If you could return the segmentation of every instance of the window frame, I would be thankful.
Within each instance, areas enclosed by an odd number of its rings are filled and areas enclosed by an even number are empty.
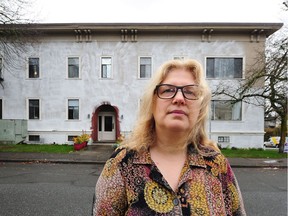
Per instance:
[[[27,98],[27,119],[30,120],[41,120],[41,102],[40,98]],[[39,114],[38,118],[30,118],[30,100],[38,100],[39,105],[38,110],[39,113],[38,116]]]
[[[80,108],[81,110],[80,105],[80,98],[68,98],[66,102],[67,102],[66,107],[66,120],[71,121],[79,121],[80,119]],[[78,100],[78,118],[69,118],[69,101],[72,100]]]
[[[239,56],[235,55],[237,56],[206,56],[205,61],[205,73],[206,79],[212,79],[219,80],[223,79],[230,80],[235,80],[244,79],[244,72],[245,58],[243,56]],[[214,72],[214,76],[212,77],[208,77],[208,59],[235,59],[242,59],[242,65],[241,77],[235,77],[235,71],[234,69],[233,77],[215,77],[215,70],[212,72]],[[235,60],[234,63],[235,65]]]
[[[28,135],[28,142],[36,143],[40,143],[41,141],[41,136],[39,134],[33,135],[35,134],[31,135]],[[33,138],[37,137],[40,139],[35,140],[37,139],[33,140],[30,140],[31,137],[35,137]]]
[[[137,74],[138,79],[150,79],[152,77],[153,73],[153,60],[152,56],[139,56],[138,61],[138,76]],[[151,62],[150,67],[150,77],[146,77],[145,75],[145,77],[141,77],[141,58],[150,58]],[[146,71],[145,72],[146,74]]]
[[[73,139],[79,135],[67,135],[67,142],[74,142],[74,140]],[[70,139],[71,139],[71,140],[70,141]]]
[[[217,138],[217,142],[222,144],[231,143],[231,141],[230,136],[218,136]]]
[[[77,79],[81,79],[81,74],[80,61],[80,59],[81,61],[80,56],[76,56],[76,55],[74,56],[69,56],[65,59],[67,59],[66,62],[66,63],[67,70],[66,75],[67,73],[66,78],[69,79],[73,80]],[[69,77],[69,59],[73,59],[71,58],[78,58],[78,77]]]
[[[243,120],[243,103],[244,102],[240,101],[234,104],[231,104],[229,111],[231,111],[231,119],[223,119],[219,118],[215,119],[216,113],[215,102],[228,102],[233,100],[211,100],[210,111],[210,119],[213,121],[224,121],[235,122],[239,122]],[[233,110],[234,106],[235,106],[240,103],[240,108],[239,115],[238,119],[233,119]],[[222,108],[221,110],[223,110]],[[236,115],[235,113],[234,115]]]
[[[29,59],[27,60],[28,64],[27,74],[27,78],[32,80],[35,79],[39,79],[40,77],[41,69],[40,64],[41,66],[41,62],[40,57],[36,57],[36,56],[34,57],[32,56],[27,58]],[[30,77],[30,59],[38,59],[38,73],[37,71],[38,76],[37,77],[33,76],[35,77]]]
[[[0,98],[0,119],[3,119],[3,100],[4,99]]]
[[[4,61],[2,57],[0,57],[0,81],[3,81],[4,80],[3,71],[3,65],[4,65],[3,61]]]
[[[104,55],[106,56],[101,56],[100,59],[100,79],[106,80],[106,79],[110,80],[108,79],[113,79],[113,58],[112,56]],[[108,77],[103,77],[102,74],[103,74],[102,71],[102,65],[103,67],[102,60],[105,58],[110,58],[111,60],[111,67],[110,71],[111,69],[110,73],[111,73],[110,77],[106,76]]]

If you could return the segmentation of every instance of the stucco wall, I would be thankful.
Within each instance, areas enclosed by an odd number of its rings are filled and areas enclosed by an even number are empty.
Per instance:
[[[28,120],[28,131],[30,135],[39,135],[44,143],[67,143],[67,135],[80,134],[82,130],[91,132],[91,117],[96,108],[104,102],[108,102],[119,109],[120,123],[120,131],[127,132],[132,130],[135,120],[140,97],[148,80],[144,79],[138,79],[138,61],[140,56],[152,56],[152,67],[154,72],[165,60],[173,59],[176,55],[199,60],[205,66],[205,58],[210,56],[217,57],[244,57],[244,69],[248,66],[257,50],[264,50],[264,38],[258,43],[251,43],[248,35],[244,36],[234,35],[227,36],[223,35],[217,35],[211,39],[211,42],[202,42],[200,36],[174,35],[165,35],[139,36],[137,42],[121,42],[117,36],[92,36],[92,42],[77,43],[73,40],[64,37],[44,38],[20,56],[15,57],[19,63],[19,67],[10,71],[4,70],[5,88],[0,94],[3,101],[3,119],[28,119],[27,99],[35,98],[40,99],[41,114],[39,120]],[[231,145],[238,147],[261,147],[263,142],[264,121],[263,108],[243,104],[242,121],[233,122],[217,121],[208,122],[211,138],[217,140],[217,135],[231,134]],[[80,79],[67,79],[67,57],[80,57]],[[113,79],[100,79],[100,62],[101,56],[112,56]],[[40,79],[27,79],[27,61],[28,57],[40,57]],[[67,100],[72,98],[80,99],[80,120],[67,120]],[[209,80],[211,87],[217,84],[220,80]]]

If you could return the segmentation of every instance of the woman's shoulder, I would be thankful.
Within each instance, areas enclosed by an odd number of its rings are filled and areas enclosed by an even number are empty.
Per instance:
[[[208,146],[202,146],[197,149],[195,149],[191,151],[193,152],[203,159],[204,164],[210,169],[214,171],[217,170],[217,174],[220,170],[221,173],[226,173],[227,166],[229,163],[226,157],[219,151]]]
[[[134,157],[136,152],[132,150],[129,150],[128,148],[120,146],[121,147],[116,148],[114,152],[112,154],[109,159],[109,161],[116,161],[120,162],[121,161],[125,161],[129,159]]]

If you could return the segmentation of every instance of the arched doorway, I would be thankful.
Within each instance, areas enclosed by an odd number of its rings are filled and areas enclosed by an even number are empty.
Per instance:
[[[96,108],[96,109],[92,117],[92,138],[94,142],[115,142],[120,134],[119,119],[119,115],[118,108],[114,106],[112,106],[108,103],[106,103]]]

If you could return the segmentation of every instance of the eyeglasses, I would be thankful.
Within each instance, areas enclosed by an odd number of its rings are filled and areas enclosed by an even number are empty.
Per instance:
[[[183,97],[189,100],[196,100],[199,98],[200,90],[199,92],[199,87],[198,85],[194,85],[176,86],[168,84],[160,84],[156,86],[155,91],[156,92],[158,97],[162,99],[169,99],[174,98],[178,91],[180,89],[182,93]]]

